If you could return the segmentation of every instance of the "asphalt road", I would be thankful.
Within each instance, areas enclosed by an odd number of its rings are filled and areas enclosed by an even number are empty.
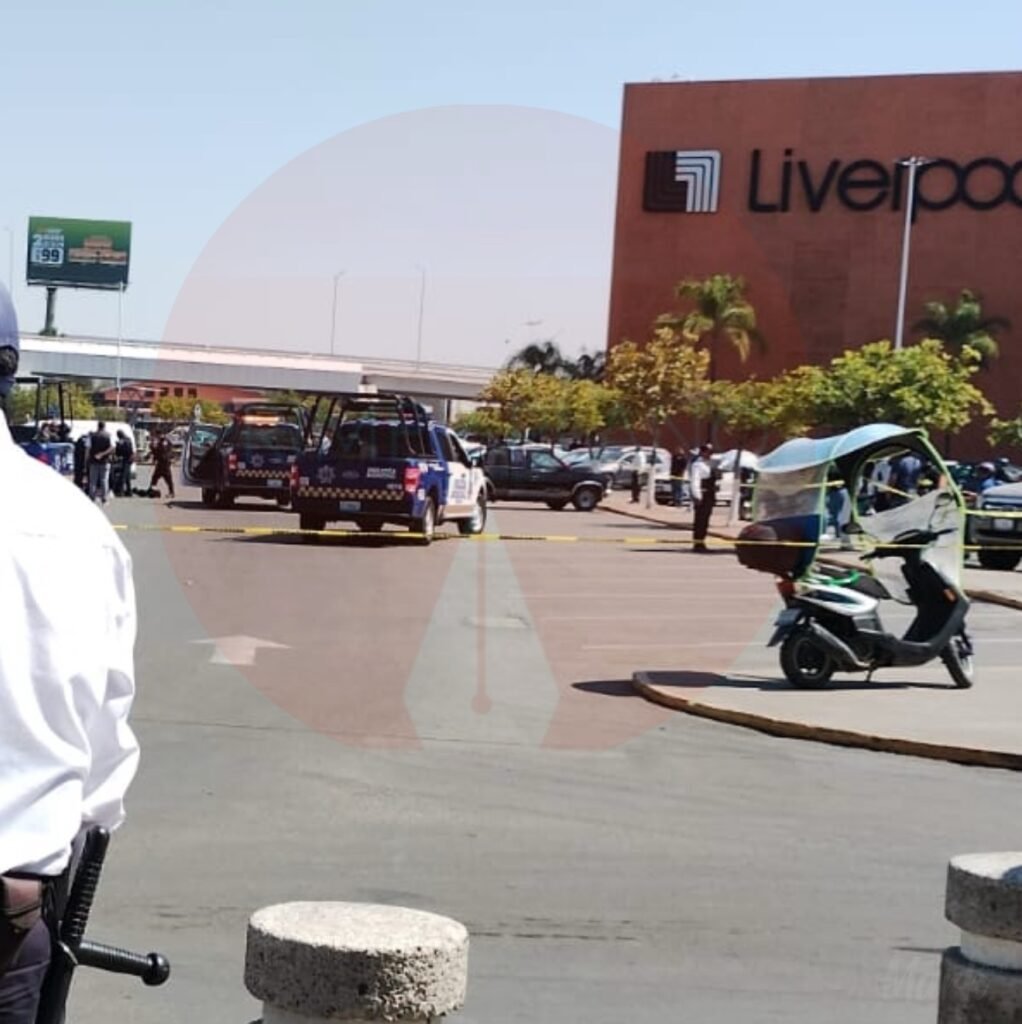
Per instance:
[[[296,540],[215,533],[171,534],[133,528],[122,535],[134,558],[141,619],[135,725],[143,746],[142,770],[130,795],[129,822],[115,840],[94,918],[93,937],[168,953],[175,975],[163,990],[83,971],[74,990],[71,1019],[82,1024],[252,1021],[258,1012],[241,983],[246,919],[259,906],[294,899],[381,901],[434,910],[464,921],[472,935],[467,1022],[742,1022],[920,1024],[934,1020],[939,951],[956,937],[942,917],[945,862],[958,852],[1017,848],[1018,778],[1012,774],[775,739],[659,709],[634,696],[627,682],[635,667],[727,670],[760,635],[776,604],[769,581],[740,569],[729,554],[694,555],[680,547],[622,544],[627,537],[665,538],[669,533],[599,511],[590,515],[499,505],[489,525],[505,534],[581,535],[583,541],[449,541],[424,548],[359,538],[306,546]],[[108,507],[115,523],[294,526],[293,518],[263,505],[223,512],[133,500]],[[976,611],[976,621],[991,634],[1017,634],[1016,619]]]

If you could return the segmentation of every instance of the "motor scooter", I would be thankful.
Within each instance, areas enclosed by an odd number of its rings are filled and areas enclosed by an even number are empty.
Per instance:
[[[761,460],[753,522],[738,538],[738,557],[747,567],[774,573],[785,607],[778,616],[769,646],[779,646],[781,668],[792,685],[805,690],[824,687],[835,672],[865,672],[869,681],[880,668],[918,666],[940,657],[957,688],[971,687],[974,674],[973,644],[965,627],[969,604],[961,585],[964,502],[923,433],[889,425],[872,425],[832,439],[790,441]],[[827,487],[850,485],[858,493],[878,457],[892,458],[908,450],[927,458],[941,483],[926,495],[891,495],[894,506],[856,516],[846,529],[847,536],[862,550],[862,561],[871,571],[823,563],[818,560]],[[880,612],[883,601],[911,605],[915,614],[903,634],[884,627]]]

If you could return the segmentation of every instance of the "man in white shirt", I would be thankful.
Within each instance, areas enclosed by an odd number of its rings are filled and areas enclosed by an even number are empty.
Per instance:
[[[42,892],[68,864],[72,842],[83,827],[95,824],[114,829],[124,817],[123,798],[137,768],[138,746],[127,720],[134,693],[133,651],[136,623],[130,559],[101,510],[54,470],[24,454],[13,442],[4,416],[0,414],[0,477],[4,482],[0,514],[0,606],[5,620],[0,653],[0,950],[0,1024],[32,1024],[50,955],[50,934],[37,913],[25,912],[25,882]],[[0,286],[0,397],[7,395],[17,366],[18,334],[13,308],[5,290]]]
[[[717,482],[711,459],[713,449],[711,444],[704,444],[699,449],[697,458],[692,461],[689,470],[689,483],[694,512],[693,541],[693,550],[703,552],[707,550],[705,541],[712,512],[716,502]]]

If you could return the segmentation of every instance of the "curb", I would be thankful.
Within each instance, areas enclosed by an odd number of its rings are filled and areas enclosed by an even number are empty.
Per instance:
[[[639,671],[632,675],[632,686],[639,695],[654,703],[695,716],[750,729],[774,736],[819,742],[831,745],[904,755],[972,766],[1022,771],[1022,754],[932,743],[812,725],[780,719],[754,713],[724,708],[665,693],[649,680],[647,673]]]

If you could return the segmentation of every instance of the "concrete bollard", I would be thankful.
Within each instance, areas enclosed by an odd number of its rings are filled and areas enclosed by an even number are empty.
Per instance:
[[[400,907],[338,902],[296,902],[262,908],[251,917],[248,928],[244,982],[250,994],[263,1001],[263,1024],[309,1024],[326,1021],[432,1021],[463,1006],[467,984],[468,934],[463,924],[443,916]]]
[[[947,918],[961,929],[960,946],[946,950],[942,958],[939,997],[938,1024],[1022,1024],[1022,852],[963,855],[952,859],[948,871],[945,914]]]

